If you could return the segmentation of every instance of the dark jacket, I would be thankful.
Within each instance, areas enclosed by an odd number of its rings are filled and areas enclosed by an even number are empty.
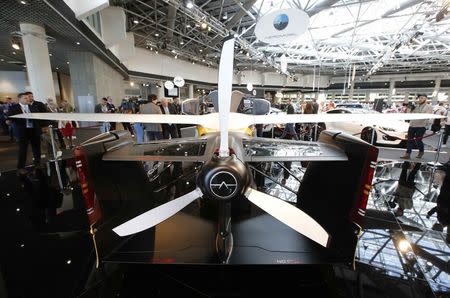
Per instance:
[[[22,119],[10,118],[12,122],[13,131],[17,138],[21,138],[24,134],[26,130],[26,119]],[[28,105],[31,113],[43,112],[47,112],[45,105],[41,103],[43,105],[37,104],[35,100],[32,105]],[[21,114],[22,114],[22,109],[20,104],[14,104],[9,108],[7,116],[11,116]],[[47,121],[37,120],[32,120],[33,124],[33,132],[39,134],[41,133],[41,127],[46,125]]]
[[[177,114],[175,107],[170,103],[168,105],[169,114]],[[164,130],[169,128],[169,125],[167,124],[161,124],[163,130],[164,132]],[[166,113],[162,105],[160,106],[161,112],[162,114],[166,114]]]
[[[287,114],[295,114],[295,112],[294,108],[292,104],[288,104],[287,107]]]

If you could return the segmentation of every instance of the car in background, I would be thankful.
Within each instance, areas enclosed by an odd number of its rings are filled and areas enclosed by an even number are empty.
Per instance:
[[[284,124],[266,124],[264,125],[263,126],[263,137],[272,137],[272,129],[273,131],[273,136],[277,137],[281,135],[284,129]],[[270,107],[270,111],[269,114],[273,114],[283,116],[281,115],[286,115],[286,112],[285,112],[280,109],[274,107]],[[254,108],[250,107],[243,110],[242,113],[247,114],[253,114],[253,109]]]
[[[336,108],[344,108],[361,109],[365,107],[362,104],[358,103],[338,103],[340,104],[336,104]]]
[[[351,134],[358,137],[367,142],[373,144],[396,146],[403,145],[405,142],[401,139],[406,139],[409,126],[409,123],[398,120],[386,120],[376,123],[366,120],[368,121],[352,122],[329,122],[324,124],[326,129],[336,130]],[[381,114],[377,111],[363,108],[337,108],[327,112],[327,114]],[[375,134],[371,133],[375,127]]]

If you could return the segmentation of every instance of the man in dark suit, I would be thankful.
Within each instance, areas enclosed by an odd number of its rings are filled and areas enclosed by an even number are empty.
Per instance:
[[[40,165],[41,155],[40,141],[41,135],[41,123],[39,120],[19,119],[12,118],[8,121],[11,121],[13,126],[13,130],[19,145],[18,160],[17,166],[19,175],[27,174],[25,168],[28,147],[28,143],[31,143],[32,150],[34,159],[33,163],[36,165]],[[19,103],[11,106],[8,112],[8,116],[11,116],[24,113],[43,112],[47,112],[44,104],[35,101],[32,105],[29,93],[22,93],[18,95]]]
[[[161,124],[163,132],[163,138],[166,139],[172,138],[177,138],[179,137],[177,125],[173,124]],[[169,102],[167,98],[162,98],[160,101],[161,105],[160,107],[162,114],[177,114],[177,112],[176,107],[169,103]],[[182,167],[182,163],[180,162],[174,162],[174,167],[172,173],[172,178],[177,178],[183,174]]]
[[[163,133],[163,137],[164,139],[175,138],[179,138],[177,128],[178,127],[174,124],[161,124],[162,126]],[[162,98],[160,102],[161,104],[160,109],[161,107],[162,114],[177,114],[177,113],[173,105],[169,103],[167,98]]]
[[[113,103],[112,98],[113,97],[109,96],[107,98],[107,103],[108,109],[110,113],[116,113],[116,108],[114,104]],[[111,130],[116,130],[116,122],[110,122],[111,128]]]
[[[36,101],[34,100],[34,96],[32,92],[25,92],[24,94],[28,97],[29,103],[30,101],[29,105],[32,111],[36,113],[42,113],[49,112],[49,111],[44,103],[40,101]],[[46,123],[41,122],[41,127],[46,126]]]

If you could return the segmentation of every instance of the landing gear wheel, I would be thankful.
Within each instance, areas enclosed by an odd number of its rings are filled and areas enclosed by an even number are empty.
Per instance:
[[[361,133],[361,139],[373,145],[375,145],[377,141],[377,135],[375,131],[373,137],[373,141],[372,143],[372,138],[373,128],[369,127],[367,127],[363,129]]]

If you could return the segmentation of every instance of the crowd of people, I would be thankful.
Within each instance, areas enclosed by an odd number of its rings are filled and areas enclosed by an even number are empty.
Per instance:
[[[155,94],[149,94],[147,99],[135,98],[123,99],[118,109],[115,107],[110,97],[102,98],[101,102],[95,106],[95,113],[113,113],[136,114],[181,114],[181,107],[178,96],[172,99],[162,97],[160,100]],[[132,135],[136,137],[136,142],[139,143],[155,140],[176,138],[180,137],[180,132],[179,127],[175,124],[168,124],[136,123],[121,123],[124,129],[127,129]],[[103,132],[116,129],[116,123],[103,123],[100,130]]]
[[[18,143],[18,156],[17,167],[19,175],[25,175],[28,145],[31,145],[34,166],[41,167],[41,136],[48,128],[48,124],[57,127],[55,134],[63,147],[70,148],[72,144],[73,131],[79,124],[72,121],[64,121],[54,122],[48,121],[7,118],[11,116],[23,113],[61,112],[68,113],[74,112],[74,108],[64,99],[58,104],[51,98],[46,99],[46,104],[35,100],[32,91],[18,94],[17,99],[7,97],[4,102],[0,102],[0,123],[4,134]],[[414,146],[418,147],[419,151],[416,158],[421,158],[425,152],[422,138],[427,128],[437,133],[444,128],[443,144],[447,143],[450,130],[450,115],[448,107],[441,103],[433,107],[428,103],[427,95],[419,94],[417,103],[402,106],[395,112],[430,113],[447,116],[444,120],[438,120],[431,123],[427,120],[411,120],[409,125],[407,149],[403,159],[409,160]],[[154,114],[164,114],[177,115],[183,113],[179,98],[159,98],[151,93],[146,99],[138,98],[127,98],[122,100],[120,106],[116,108],[110,95],[102,98],[95,108],[95,113]],[[129,130],[132,136],[136,138],[136,144],[155,140],[181,138],[179,125],[168,123],[159,124],[153,123],[123,123],[109,122],[101,124],[100,130],[104,132],[119,129],[118,125],[122,125],[124,129]],[[402,216],[405,209],[412,209],[412,199],[415,189],[414,177],[420,168],[421,163],[411,163],[406,160],[403,164],[398,186],[395,192],[397,208],[395,212],[395,216]],[[319,104],[314,100],[296,104],[289,98],[285,104],[276,106],[289,114],[301,113],[306,114],[315,114],[335,109],[335,103],[331,101]],[[286,123],[279,138],[299,140],[317,140],[317,128],[315,123],[305,124]],[[182,172],[181,163],[175,163],[173,173],[179,176]],[[262,136],[262,125],[256,127],[256,136]],[[285,171],[282,184],[286,183],[288,172]],[[285,167],[290,170],[291,162],[284,162]],[[439,216],[444,212],[438,208]]]
[[[61,143],[65,144],[63,137],[70,138],[70,142],[72,133],[63,135],[67,126],[72,126],[72,123],[67,124],[48,121],[23,119],[9,118],[11,116],[24,113],[70,112],[74,112],[73,108],[66,100],[62,100],[59,106],[50,98],[47,99],[47,105],[40,101],[34,100],[34,96],[32,92],[18,93],[16,100],[8,96],[4,102],[0,102],[0,118],[1,126],[3,130],[3,134],[9,136],[9,141],[16,141],[18,145],[17,167],[19,176],[27,174],[26,166],[28,146],[31,145],[33,157],[33,164],[37,167],[41,167],[41,136],[43,132],[47,132],[49,124],[62,129],[57,131],[57,136]]]

